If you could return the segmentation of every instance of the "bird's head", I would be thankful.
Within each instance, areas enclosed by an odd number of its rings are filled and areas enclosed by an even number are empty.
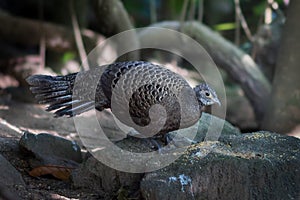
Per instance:
[[[207,106],[212,105],[216,103],[220,106],[221,104],[218,98],[216,93],[209,85],[205,83],[202,83],[193,88],[196,94],[197,99],[202,106]]]

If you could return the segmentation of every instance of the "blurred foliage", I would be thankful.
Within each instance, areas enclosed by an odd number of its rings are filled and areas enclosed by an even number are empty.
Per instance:
[[[40,0],[26,0],[22,1],[16,0],[0,0],[0,8],[7,11],[13,15],[22,16],[29,18],[41,19],[70,26],[69,1],[62,1],[54,0],[50,1]],[[182,8],[185,0],[121,0],[129,14],[135,27],[142,27],[150,25],[151,17],[150,1],[154,1],[157,19],[157,21],[174,20],[179,20],[182,12]],[[203,22],[222,34],[226,39],[234,40],[235,18],[235,9],[234,0],[203,0],[204,21]],[[267,0],[240,0],[241,8],[251,31],[255,33],[259,24],[262,20],[267,4]],[[93,22],[96,23],[91,9],[90,1],[80,0],[75,0],[74,5],[78,16],[79,24],[83,27],[93,28]],[[194,18],[197,19],[199,4],[200,0],[189,0],[189,4],[187,12],[187,16],[189,16],[192,1],[196,5]],[[275,0],[283,11],[285,9],[284,0]],[[247,41],[246,37],[242,34],[242,41]]]
[[[261,1],[261,2],[257,4],[257,5],[252,8],[254,9],[252,9],[254,14],[257,16],[259,16],[263,14],[265,10],[266,6],[266,1]],[[282,0],[275,0],[279,5],[283,5],[284,1]]]
[[[236,28],[236,24],[234,23],[230,23],[230,22],[228,23],[224,23],[215,25],[213,28],[218,31],[222,31],[231,30]]]
[[[157,21],[180,20],[182,14],[183,5],[185,1],[189,2],[187,7],[186,20],[193,19],[197,20],[198,16],[199,6],[203,5],[203,23],[209,26],[221,34],[229,40],[234,41],[236,25],[235,20],[235,9],[234,0],[127,0],[121,0],[130,17],[134,27],[142,27],[149,26],[154,14]],[[71,28],[70,7],[70,0],[65,1],[53,0],[49,1],[43,0],[26,0],[22,1],[16,0],[0,0],[0,9],[4,10],[12,15],[60,24]],[[241,8],[250,29],[253,34],[255,34],[259,26],[263,21],[264,14],[267,4],[267,0],[240,0]],[[87,28],[97,32],[99,24],[90,0],[73,0],[76,15],[81,28]],[[64,54],[54,52],[46,50],[46,65],[52,67],[57,73],[66,61],[71,60],[78,59],[78,55],[73,52],[68,52]],[[245,35],[243,30],[241,30],[241,46],[248,51],[250,50],[248,38]],[[16,47],[23,50],[25,54],[34,52],[39,54],[39,46],[23,47]],[[284,0],[275,0],[283,11],[285,11]],[[190,15],[195,12],[194,16]],[[151,9],[151,1],[153,9]],[[274,19],[276,15],[274,11]]]
[[[204,12],[204,19],[203,23],[207,24],[215,30],[219,32],[225,37],[233,41],[234,39],[235,19],[235,9],[234,0],[203,0]],[[240,0],[241,8],[247,22],[251,31],[255,33],[264,15],[265,10],[267,5],[267,0]],[[150,24],[150,0],[121,0],[131,16],[134,23],[136,27],[141,27],[146,26]],[[156,6],[158,21],[173,20],[179,20],[182,10],[184,0],[154,0]],[[283,11],[285,8],[283,0],[275,0]],[[197,6],[195,19],[197,19],[197,12],[199,4],[199,0],[189,0],[189,2],[195,1]],[[242,34],[242,41],[247,41],[247,38]],[[189,5],[188,12],[189,12],[190,7]],[[274,14],[274,19],[276,16]]]
[[[50,1],[40,0],[26,0],[22,1],[16,0],[0,0],[0,8],[9,12],[14,15],[30,18],[41,19],[41,7],[42,9],[43,15],[42,19],[48,21],[62,24],[70,26],[69,1],[62,1],[54,0]],[[203,22],[221,33],[229,39],[233,40],[234,36],[235,10],[234,0],[203,0],[204,20]],[[151,17],[150,4],[150,0],[125,0],[121,0],[129,14],[134,25],[137,27],[149,26]],[[251,31],[256,32],[258,24],[262,20],[267,4],[267,0],[240,0],[241,8]],[[182,8],[185,0],[151,0],[155,2],[157,21],[174,20],[179,20],[182,12]],[[80,0],[75,0],[74,4],[77,12],[79,23],[82,27],[87,27],[92,28],[91,23],[93,15],[90,9],[91,9],[90,1]],[[195,2],[196,8],[195,20],[197,17],[197,12],[200,0],[188,0],[189,4],[187,16],[189,15],[191,4],[191,2]],[[279,5],[281,9],[285,10],[284,0],[275,0]]]
[[[22,1],[18,0],[0,0],[0,8],[14,15],[34,19],[39,19],[51,22],[67,25],[71,24],[70,18],[69,5],[69,0],[62,1],[58,0],[53,0],[49,1],[43,0],[26,0]],[[86,25],[86,20],[88,5],[88,1],[82,0],[74,0],[74,6],[78,16],[79,23],[82,27]]]
[[[65,52],[62,57],[62,59],[63,63],[67,63],[68,61],[73,60],[76,58],[76,54],[74,52],[68,51],[70,52]]]

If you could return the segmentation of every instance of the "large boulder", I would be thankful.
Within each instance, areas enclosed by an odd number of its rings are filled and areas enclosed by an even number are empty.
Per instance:
[[[146,199],[247,199],[298,199],[300,194],[300,175],[299,171],[300,161],[300,140],[292,137],[266,132],[257,132],[240,135],[224,135],[220,137],[219,141],[206,141],[189,147],[183,156],[167,167],[151,173],[146,174],[141,183],[141,188],[142,196]]]

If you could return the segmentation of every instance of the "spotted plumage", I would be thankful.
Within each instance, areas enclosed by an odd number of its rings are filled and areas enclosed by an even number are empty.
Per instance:
[[[49,104],[47,111],[54,111],[55,117],[78,115],[94,108],[100,111],[110,108],[115,116],[122,122],[129,126],[133,127],[139,131],[153,122],[158,124],[164,121],[163,126],[157,134],[163,134],[175,130],[188,127],[197,122],[201,115],[201,111],[203,107],[216,103],[220,103],[214,90],[210,88],[207,84],[203,83],[193,88],[190,87],[186,80],[179,75],[161,66],[142,61],[131,61],[129,62],[120,62],[104,66],[94,68],[88,71],[61,76],[34,75],[27,78],[27,82],[31,85],[31,89],[40,103]],[[159,114],[151,118],[151,110],[154,105],[161,105],[161,109],[154,111],[161,114]]]

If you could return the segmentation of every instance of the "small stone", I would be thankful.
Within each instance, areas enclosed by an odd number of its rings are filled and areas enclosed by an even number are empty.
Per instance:
[[[42,133],[37,135],[27,132],[26,131],[19,141],[20,146],[24,153],[29,152],[33,154],[36,159],[31,161],[30,163],[32,167],[37,167],[37,166],[53,164],[65,166],[69,167],[73,167],[77,165],[76,163],[82,162],[82,158],[81,149],[78,144],[73,141],[68,140],[61,137],[54,136],[46,133]]]

